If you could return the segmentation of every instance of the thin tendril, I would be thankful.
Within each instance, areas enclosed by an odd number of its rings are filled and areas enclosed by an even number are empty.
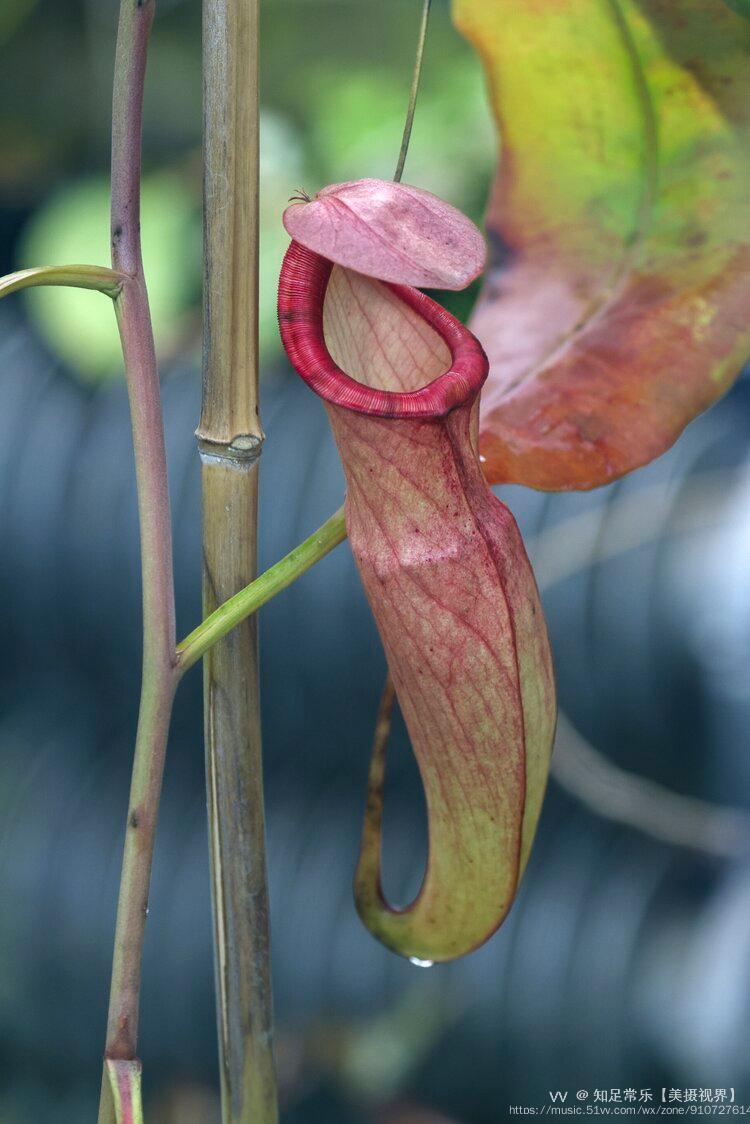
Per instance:
[[[401,181],[410,140],[420,80],[431,5],[431,0],[424,0],[412,82],[402,141],[394,178],[395,183]]]

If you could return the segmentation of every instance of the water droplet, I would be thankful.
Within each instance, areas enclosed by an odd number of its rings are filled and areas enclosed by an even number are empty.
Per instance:
[[[415,966],[422,968],[427,968],[432,967],[434,962],[430,960],[421,959],[416,957],[410,957],[410,963]]]
[[[486,463],[486,459],[488,459],[482,454],[481,453],[479,457],[480,463]]]

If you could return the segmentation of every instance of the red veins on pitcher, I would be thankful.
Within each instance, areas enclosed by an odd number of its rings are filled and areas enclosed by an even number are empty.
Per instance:
[[[488,489],[477,454],[478,397],[487,375],[487,360],[479,343],[466,328],[412,285],[462,288],[481,271],[485,257],[481,235],[465,217],[433,195],[404,185],[368,180],[326,188],[314,201],[290,206],[283,219],[293,238],[281,271],[278,315],[284,345],[296,370],[325,403],[344,468],[347,485],[346,522],[352,549],[385,648],[388,664],[422,776],[428,813],[429,856],[421,891],[408,908],[396,909],[384,899],[380,878],[379,791],[373,787],[355,884],[356,905],[365,924],[383,943],[404,956],[433,961],[450,960],[479,946],[494,932],[510,908],[531,848],[546,782],[554,730],[555,700],[549,644],[533,574],[513,515]]]

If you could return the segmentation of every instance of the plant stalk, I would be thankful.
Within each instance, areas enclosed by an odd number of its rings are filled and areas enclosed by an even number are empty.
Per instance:
[[[87,265],[69,265],[67,266],[55,266],[33,267],[12,273],[0,278],[0,298],[25,288],[49,286],[74,287],[99,291],[113,299],[119,295],[125,276],[109,268]]]
[[[118,1124],[144,1124],[143,1118],[141,1092],[141,1061],[127,1061],[107,1060],[106,1067]]]
[[[136,1059],[142,950],[157,816],[173,698],[178,679],[175,645],[175,622],[171,527],[161,401],[148,297],[143,274],[140,244],[140,163],[142,103],[148,41],[154,13],[154,0],[122,0],[118,31],[113,100],[111,239],[113,270],[126,276],[115,301],[130,402],[140,525],[143,596],[143,676],[117,916],[105,1059],[130,1062]],[[98,1124],[114,1124],[116,1113],[105,1064]]]
[[[343,508],[340,508],[310,536],[248,585],[223,603],[178,645],[177,652],[180,670],[184,672],[201,658],[220,639],[225,636],[241,622],[286,588],[338,545],[346,538]]]
[[[431,4],[431,0],[423,0],[422,13],[415,57],[415,61],[401,146],[395,172],[393,177],[395,182],[401,181],[411,136],[416,106],[428,28]]]
[[[202,465],[204,568],[204,616],[208,616],[256,577],[258,461],[263,439],[258,413],[258,0],[204,0],[204,350],[202,415],[197,433]],[[206,652],[204,671],[206,763],[222,1111],[222,1124],[276,1124],[278,1116],[273,1046],[273,1031],[256,621],[251,616]]]

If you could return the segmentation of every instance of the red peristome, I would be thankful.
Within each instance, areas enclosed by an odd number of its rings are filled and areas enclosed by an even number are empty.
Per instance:
[[[347,479],[346,519],[350,542],[378,628],[424,784],[429,826],[429,859],[421,891],[408,909],[394,909],[385,901],[380,882],[380,794],[374,769],[354,893],[364,923],[383,943],[403,955],[422,960],[450,960],[471,950],[491,936],[511,906],[533,837],[546,781],[554,727],[554,689],[548,640],[534,579],[515,521],[484,481],[476,449],[477,400],[487,367],[483,352],[467,330],[421,294],[336,267],[293,244],[281,270],[279,309],[282,338],[297,371],[325,401]]]
[[[388,289],[407,307],[416,313],[443,339],[451,351],[452,361],[450,368],[427,385],[411,391],[391,391],[364,385],[348,375],[333,361],[325,341],[322,311],[333,263],[293,240],[284,259],[279,284],[279,326],[284,347],[298,374],[326,401],[358,412],[391,418],[443,416],[457,405],[478,393],[487,376],[487,359],[478,341],[440,305],[415,289],[404,285],[389,285]]]

